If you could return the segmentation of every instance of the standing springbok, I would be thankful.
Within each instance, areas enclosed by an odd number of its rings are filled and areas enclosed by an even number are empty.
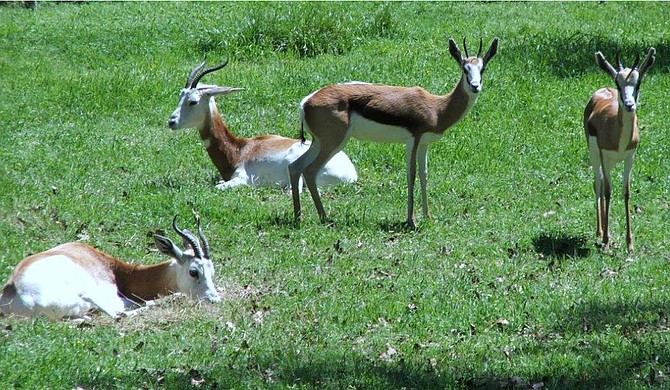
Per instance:
[[[209,244],[200,227],[199,219],[196,215],[200,240],[188,230],[179,230],[174,217],[172,227],[183,238],[185,249],[181,249],[169,239],[159,235],[154,235],[154,241],[159,251],[174,259],[155,265],[140,265],[130,264],[114,258],[88,245],[78,242],[67,243],[25,258],[15,268],[12,276],[4,287],[0,301],[0,313],[24,316],[42,315],[56,319],[67,317],[82,317],[90,310],[96,308],[109,315],[115,317],[124,312],[125,307],[136,306],[134,300],[145,301],[176,292],[188,293],[193,299],[205,299],[211,302],[221,301],[213,281],[214,269],[210,256]]]
[[[288,188],[288,165],[305,152],[308,147],[299,140],[275,135],[264,135],[251,138],[237,137],[230,132],[218,110],[214,97],[243,90],[242,88],[220,87],[215,85],[199,84],[200,79],[205,75],[227,66],[227,62],[204,70],[198,74],[204,62],[192,69],[180,94],[178,104],[168,121],[168,125],[172,130],[198,127],[201,138],[210,158],[221,174],[222,180],[215,188],[220,189],[228,189],[241,185],[283,187]],[[338,153],[318,172],[318,185],[325,185],[355,182],[358,178],[355,168],[346,154]]]
[[[606,60],[601,52],[595,52],[596,63],[614,80],[616,88],[601,88],[594,93],[586,106],[584,113],[584,125],[589,151],[589,157],[594,173],[594,189],[596,200],[597,222],[597,238],[603,238],[603,250],[608,251],[610,241],[609,216],[611,193],[611,173],[613,166],[624,160],[623,188],[626,216],[626,240],[629,253],[633,251],[633,237],[631,228],[630,197],[630,179],[636,148],[639,142],[639,136],[636,113],[639,90],[643,77],[655,61],[655,49],[651,47],[643,63],[638,67],[640,59],[639,52],[633,68],[623,68],[620,56],[617,56],[617,65],[616,69]]]
[[[450,93],[444,96],[433,95],[420,87],[402,87],[356,82],[330,85],[316,91],[302,100],[300,108],[301,119],[314,139],[308,151],[289,166],[295,220],[300,219],[301,209],[298,189],[300,176],[303,175],[322,222],[326,220],[326,215],[316,184],[316,174],[332,156],[340,151],[351,137],[369,141],[402,143],[406,144],[406,157],[408,194],[406,226],[412,229],[415,225],[413,208],[414,188],[418,160],[423,212],[425,217],[429,217],[427,201],[427,150],[429,144],[442,138],[446,130],[463,118],[474,104],[482,88],[482,75],[489,61],[497,53],[498,41],[496,36],[484,57],[480,59],[482,40],[476,57],[469,57],[464,39],[465,59],[453,39],[449,39],[449,52],[460,66],[462,75],[459,82]]]

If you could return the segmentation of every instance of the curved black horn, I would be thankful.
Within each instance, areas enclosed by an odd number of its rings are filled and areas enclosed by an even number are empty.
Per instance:
[[[469,56],[466,44],[466,39],[464,36],[463,40],[463,44],[464,50],[466,57],[467,58],[469,58]]]
[[[621,71],[623,68],[623,66],[620,53],[621,52],[617,53],[617,65],[618,69],[616,70]]]
[[[479,49],[477,55],[478,58],[481,58],[481,54],[483,43],[483,38],[480,37],[480,42]]]
[[[188,88],[191,86],[191,82],[196,73],[205,65],[205,61],[202,62],[191,70],[187,78],[186,84],[184,88]]]
[[[636,58],[636,60],[627,77],[627,81],[630,78],[633,73],[633,70],[638,70],[637,68],[639,64],[640,59],[640,55],[638,51]]]
[[[204,255],[196,237],[189,232],[183,231],[177,227],[176,222],[177,216],[174,216],[172,225],[174,230],[185,240],[190,244],[194,251],[195,256],[203,259]]]
[[[633,70],[637,70],[637,69],[639,65],[640,59],[640,55],[638,51],[635,62],[632,68]]]
[[[207,239],[204,234],[200,223],[200,219],[199,214],[196,213],[194,209],[192,211],[196,220],[198,232],[202,246],[203,251],[206,258],[211,259],[211,253],[209,244]]]
[[[191,88],[196,88],[199,81],[203,76],[209,73],[211,73],[220,69],[224,67],[228,64],[229,60],[226,60],[225,62],[219,65],[212,67],[208,68],[203,71],[197,76],[195,78],[192,82],[191,84]]]

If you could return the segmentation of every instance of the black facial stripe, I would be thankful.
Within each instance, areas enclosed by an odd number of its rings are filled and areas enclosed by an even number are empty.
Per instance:
[[[638,81],[635,86],[634,88],[633,95],[635,102],[637,103],[638,98],[639,94],[639,89],[641,84],[641,80],[639,78]],[[621,87],[618,82],[617,83],[615,79],[615,83],[619,97],[620,100],[623,101],[623,95],[624,97],[623,91]]]

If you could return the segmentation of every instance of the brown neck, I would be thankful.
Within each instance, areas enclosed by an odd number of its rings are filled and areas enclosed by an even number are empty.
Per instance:
[[[449,94],[442,96],[438,99],[439,104],[438,111],[438,127],[443,131],[456,124],[459,120],[463,118],[476,101],[477,95],[470,95],[466,90],[467,86],[462,76],[460,81]]]
[[[230,132],[225,122],[217,109],[214,99],[210,97],[209,110],[209,115],[203,125],[199,130],[201,139],[205,142],[207,153],[221,175],[223,180],[228,180],[232,178],[234,172],[240,163],[240,151],[243,147],[245,143],[245,139],[237,137]]]
[[[118,261],[111,265],[119,291],[127,298],[133,300],[142,300],[144,301],[154,299],[161,295],[167,295],[179,290],[173,277],[171,279],[170,267],[172,260],[154,265],[134,265]]]

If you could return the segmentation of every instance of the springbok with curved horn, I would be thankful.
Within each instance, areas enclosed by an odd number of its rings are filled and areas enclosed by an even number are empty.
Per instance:
[[[160,252],[169,256],[172,260],[153,265],[135,265],[114,258],[88,245],[78,242],[67,243],[25,258],[15,268],[0,297],[0,313],[24,316],[43,315],[50,318],[82,317],[94,307],[109,315],[115,317],[124,312],[124,308],[136,306],[135,300],[144,301],[177,292],[185,293],[196,299],[204,299],[211,302],[219,302],[220,298],[213,281],[214,271],[208,242],[201,229],[199,219],[196,215],[200,239],[187,230],[177,228],[176,215],[171,226],[182,237],[185,248],[181,249],[166,237],[154,235],[155,244]]]
[[[226,189],[241,185],[264,186],[287,188],[289,183],[288,176],[288,165],[306,151],[308,147],[299,140],[275,135],[264,135],[251,138],[237,137],[230,132],[218,110],[214,97],[244,90],[240,88],[224,87],[199,83],[201,77],[227,66],[227,62],[201,71],[205,63],[200,64],[189,72],[185,88],[180,93],[178,105],[168,120],[168,125],[172,130],[198,127],[201,138],[210,158],[221,174],[222,180],[215,188]],[[338,153],[333,156],[318,174],[318,185],[325,185],[355,182],[358,178],[355,168],[346,154]]]
[[[639,142],[639,136],[636,112],[640,86],[644,76],[654,62],[656,50],[651,47],[643,63],[638,67],[640,60],[639,52],[633,68],[624,68],[618,54],[616,69],[607,61],[601,52],[595,52],[596,63],[614,80],[616,88],[601,88],[594,93],[586,106],[584,113],[584,127],[589,150],[589,157],[594,173],[594,189],[596,200],[597,222],[596,236],[603,239],[603,250],[608,251],[610,242],[609,216],[611,193],[611,171],[618,162],[624,161],[623,184],[622,191],[624,196],[626,217],[626,237],[628,253],[633,251],[633,238],[631,226],[630,199],[630,180],[636,148]]]
[[[423,213],[425,217],[429,217],[427,201],[427,150],[429,144],[442,138],[446,130],[463,118],[474,104],[482,88],[482,75],[489,61],[497,53],[498,41],[496,36],[484,57],[480,57],[482,45],[481,39],[479,53],[474,58],[468,55],[464,40],[465,58],[461,53],[453,39],[449,39],[449,52],[461,68],[461,79],[449,94],[442,96],[431,94],[421,87],[402,87],[356,82],[330,85],[322,88],[304,98],[301,103],[300,112],[303,124],[313,137],[312,145],[306,153],[289,166],[293,196],[294,216],[297,222],[301,215],[300,198],[297,189],[302,174],[322,222],[326,220],[326,214],[315,182],[316,174],[328,159],[343,148],[350,137],[377,142],[405,143],[406,149],[407,183],[408,193],[406,226],[412,229],[415,225],[413,209],[414,185],[418,161]]]

